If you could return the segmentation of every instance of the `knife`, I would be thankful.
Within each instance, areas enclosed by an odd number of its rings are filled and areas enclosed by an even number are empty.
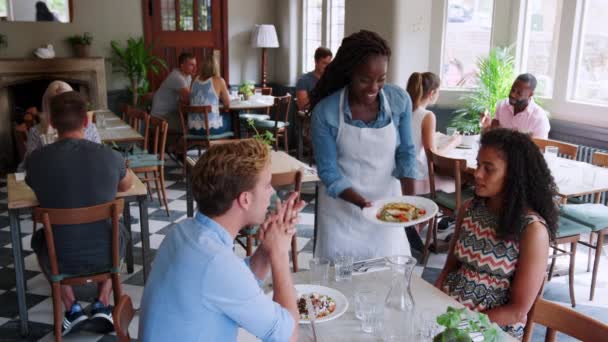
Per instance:
[[[312,302],[309,295],[306,295],[305,297],[307,308],[309,321],[310,321],[313,334],[313,340],[314,342],[318,342],[317,337],[315,321],[316,321],[316,313],[312,304]]]

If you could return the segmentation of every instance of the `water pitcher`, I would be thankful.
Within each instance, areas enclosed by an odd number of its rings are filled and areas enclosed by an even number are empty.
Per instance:
[[[410,283],[411,275],[416,264],[416,260],[410,256],[400,255],[387,257],[388,264],[392,267],[392,276],[391,287],[385,300],[383,325],[384,329],[383,337],[385,342],[408,341],[413,340],[409,337],[414,337],[413,331],[414,311],[415,304],[411,292]]]

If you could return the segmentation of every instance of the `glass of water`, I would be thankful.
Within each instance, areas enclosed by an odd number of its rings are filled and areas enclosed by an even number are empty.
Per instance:
[[[104,129],[106,126],[106,120],[104,116],[105,115],[100,114],[96,114],[96,126],[101,129]]]
[[[336,257],[334,262],[335,266],[335,278],[336,282],[344,281],[348,281],[352,280],[353,264],[354,259],[352,255],[342,255]]]
[[[362,317],[361,320],[361,330],[366,333],[371,334],[378,333],[380,329],[379,326],[383,316],[383,302],[381,299],[381,297],[376,294],[372,294],[361,298],[360,311]]]
[[[321,258],[314,258],[309,261],[310,271],[310,283],[314,285],[321,285],[326,284],[328,280],[329,266],[329,260]]]
[[[453,127],[447,127],[446,130],[446,134],[449,136],[454,136],[457,132],[457,128]]]
[[[364,307],[368,302],[374,295],[376,293],[372,290],[367,288],[356,289],[354,296],[355,314],[356,319],[363,320],[363,315]]]

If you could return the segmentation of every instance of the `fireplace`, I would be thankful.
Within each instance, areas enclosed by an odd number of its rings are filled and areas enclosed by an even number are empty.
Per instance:
[[[48,84],[54,80],[66,81],[77,91],[81,92],[94,108],[102,109],[107,108],[107,99],[104,58],[55,58],[53,59],[0,59],[0,147],[0,173],[4,173],[15,168],[16,163],[13,133],[13,124],[16,112],[20,108],[35,106],[40,110],[40,103],[42,95]]]

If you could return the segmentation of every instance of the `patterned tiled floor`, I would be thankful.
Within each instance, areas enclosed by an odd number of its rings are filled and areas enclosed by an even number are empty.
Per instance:
[[[49,284],[41,273],[30,247],[32,224],[28,215],[22,215],[23,243],[27,284],[27,303],[31,334],[25,340],[18,335],[18,315],[14,273],[7,206],[6,184],[4,178],[0,183],[0,341],[52,341],[52,304]],[[175,223],[186,218],[185,184],[181,180],[181,170],[172,167],[167,175],[167,194],[169,198],[170,217],[166,216],[164,208],[159,208],[158,200],[150,201],[149,206],[150,246],[154,251],[170,231]],[[587,301],[591,274],[586,272],[586,249],[579,247],[575,285],[577,298],[577,310],[608,323],[608,272],[605,271],[608,266],[608,257],[604,255],[601,262],[600,279],[597,285],[596,296],[593,302]],[[143,279],[141,271],[141,246],[138,223],[133,225],[135,245],[135,272],[132,274],[122,273],[123,289],[133,300],[135,307],[139,307],[143,288]],[[299,264],[305,270],[312,255],[312,243],[314,216],[312,203],[304,210],[298,229]],[[567,277],[561,276],[553,279],[546,287],[545,298],[569,304]],[[431,255],[427,268],[417,267],[416,272],[428,281],[433,282],[445,262],[445,255]],[[91,327],[84,326],[81,331],[68,335],[65,341],[117,341],[113,334],[106,335],[96,334]],[[77,288],[77,298],[87,307],[96,295],[96,289],[93,285]],[[138,321],[136,316],[130,327],[131,335],[137,336]],[[537,329],[534,340],[543,340],[544,333]],[[131,209],[132,216],[138,218],[139,214],[137,207],[133,205]],[[303,196],[310,201],[312,197],[310,189],[302,191],[310,194]],[[565,266],[568,260],[561,258],[557,265]],[[244,256],[243,249],[237,246],[236,253]],[[569,341],[568,337],[560,337],[559,341]]]

